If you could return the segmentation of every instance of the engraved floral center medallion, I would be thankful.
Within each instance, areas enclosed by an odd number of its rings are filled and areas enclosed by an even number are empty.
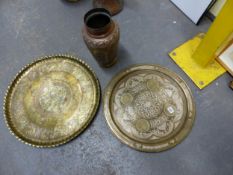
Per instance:
[[[163,109],[163,105],[161,102],[161,101],[157,95],[148,91],[146,91],[139,93],[136,97],[134,103],[134,109],[136,110],[137,114],[143,118],[148,119],[152,119],[158,117],[161,113]]]
[[[40,107],[41,105],[42,109],[48,112],[59,113],[63,112],[63,111],[69,102],[70,100],[71,93],[70,89],[65,83],[56,82],[50,84],[52,85],[43,87],[42,90],[41,96],[39,99]]]
[[[151,73],[143,73],[131,76],[130,76],[120,83],[114,93],[116,94],[113,102],[114,114],[116,114],[115,120],[124,131],[129,134],[129,136],[135,139],[144,140],[149,140],[154,141],[163,139],[176,132],[176,131],[183,123],[186,113],[184,97],[182,90],[175,84],[170,82],[173,81],[168,77],[160,75],[155,75]],[[117,117],[122,116],[124,117]]]
[[[134,148],[141,151],[155,152],[165,150],[175,146],[184,139],[191,129],[195,115],[194,103],[193,103],[191,94],[189,89],[182,79],[174,73],[166,69],[156,65],[138,65],[140,66],[135,66],[123,71],[114,78],[108,86],[105,94],[104,111],[107,122],[113,132],[121,141]]]
[[[75,137],[84,130],[94,116],[99,102],[99,92],[98,81],[93,73],[87,65],[81,61],[65,56],[54,56],[37,61],[27,67],[20,73],[12,84],[11,89],[8,93],[6,104],[7,107],[5,112],[7,115],[7,122],[14,133],[25,142],[33,145],[45,147],[50,146],[55,146],[66,142]]]

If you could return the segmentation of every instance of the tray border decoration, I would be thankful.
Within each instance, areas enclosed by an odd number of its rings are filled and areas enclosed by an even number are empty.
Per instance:
[[[196,109],[195,111],[195,104],[192,93],[190,89],[184,80],[178,75],[174,72],[168,69],[155,64],[137,64],[139,65],[134,65],[121,71],[114,77],[112,79],[107,86],[105,90],[103,103],[104,109],[104,113],[106,121],[112,133],[123,143],[136,150],[146,152],[159,152],[164,151],[170,149],[174,147],[183,141],[188,135],[191,131],[195,120]],[[181,88],[186,98],[187,102],[187,115],[184,123],[182,127],[174,137],[165,140],[158,143],[148,143],[146,144],[135,140],[129,137],[118,127],[113,118],[111,109],[110,107],[111,103],[112,93],[115,87],[119,81],[129,74],[135,71],[139,71],[140,70],[152,70],[161,72],[172,78]]]
[[[98,79],[95,73],[86,62],[85,62],[79,58],[66,54],[56,54],[52,55],[40,57],[36,59],[30,63],[24,66],[16,75],[8,86],[4,97],[3,110],[5,122],[11,134],[14,136],[20,141],[27,145],[38,148],[50,148],[59,146],[68,142],[74,139],[75,138],[84,131],[94,118],[96,114],[99,107],[101,91],[100,90],[100,84]],[[94,84],[96,91],[96,102],[95,100],[96,105],[94,107],[88,121],[76,132],[74,133],[70,136],[59,141],[48,143],[41,143],[32,141],[29,139],[20,136],[15,128],[12,124],[8,116],[10,116],[9,106],[11,102],[10,98],[13,90],[15,86],[21,79],[21,77],[24,73],[26,71],[32,67],[38,64],[38,63],[45,62],[51,59],[63,59],[67,60],[72,61],[82,66],[89,72],[93,79]]]

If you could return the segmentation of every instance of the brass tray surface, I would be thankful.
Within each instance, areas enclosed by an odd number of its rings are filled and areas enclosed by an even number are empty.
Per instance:
[[[106,120],[111,130],[122,142],[135,149],[140,151],[151,152],[157,152],[169,149],[175,146],[183,140],[187,136],[191,129],[195,118],[195,107],[190,90],[184,81],[179,76],[167,69],[156,65],[137,65],[121,72],[113,78],[106,88],[104,98],[104,112]]]
[[[67,142],[74,138],[82,132],[92,120],[98,108],[100,96],[100,90],[99,83],[93,71],[82,61],[73,57],[64,55],[58,55],[41,58],[31,64],[27,65],[16,77],[9,87],[5,97],[4,109],[6,122],[12,134],[25,143],[37,147],[53,147]]]

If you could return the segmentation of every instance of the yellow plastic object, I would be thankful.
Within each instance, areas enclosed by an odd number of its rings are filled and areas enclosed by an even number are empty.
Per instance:
[[[215,60],[211,62],[211,63],[204,67],[200,65],[194,60],[192,56],[194,52],[203,39],[204,35],[203,33],[200,33],[192,39],[183,44],[171,52],[170,51],[169,55],[181,68],[192,80],[200,89],[202,89],[208,85],[214,80],[221,75],[227,71],[216,61]]]
[[[224,45],[226,41],[229,37],[232,37],[233,29],[233,21],[232,17],[233,11],[233,0],[227,0],[225,4],[217,17],[214,21],[203,40],[197,48],[193,55],[193,59],[195,59],[200,65],[205,66],[210,62],[213,61],[224,48],[224,47],[221,46]]]

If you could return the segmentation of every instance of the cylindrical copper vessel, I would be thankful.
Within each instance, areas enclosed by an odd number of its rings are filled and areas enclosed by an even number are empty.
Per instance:
[[[108,10],[111,14],[112,15],[114,15],[120,12],[123,8],[123,4],[124,4],[123,0],[93,0],[93,4],[95,8],[104,8]]]
[[[101,8],[96,8],[87,12],[84,18],[84,22],[85,24],[82,32],[84,40],[88,48],[97,61],[101,67],[109,67],[113,65],[117,60],[117,53],[119,40],[120,36],[120,32],[118,24],[111,19],[111,15],[110,14],[106,9]]]

